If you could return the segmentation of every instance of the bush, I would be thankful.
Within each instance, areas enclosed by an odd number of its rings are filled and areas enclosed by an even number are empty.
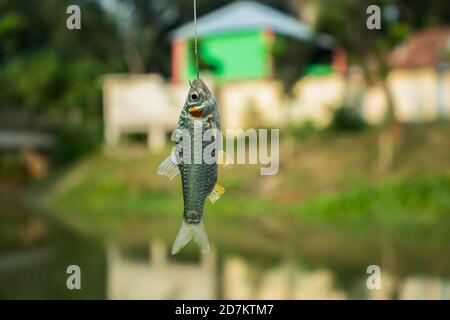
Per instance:
[[[63,164],[68,163],[95,150],[101,145],[102,141],[101,129],[99,126],[91,125],[73,126],[56,129],[56,136],[57,138],[55,152],[55,159],[58,164]]]
[[[353,132],[362,130],[368,126],[364,119],[361,116],[358,111],[353,107],[343,106],[335,110],[332,120],[330,124],[329,128],[334,131],[348,131]]]
[[[317,129],[312,122],[308,121],[307,121],[300,124],[292,124],[288,126],[287,130],[288,134],[294,137],[295,138],[299,139],[307,137],[318,131]]]

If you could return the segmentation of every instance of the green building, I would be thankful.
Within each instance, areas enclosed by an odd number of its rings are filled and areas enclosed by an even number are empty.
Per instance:
[[[271,49],[276,35],[290,36],[303,41],[312,39],[314,35],[310,28],[297,19],[273,9],[265,5],[252,1],[238,1],[198,18],[197,23],[197,31],[199,42],[199,51],[201,66],[207,66],[215,76],[216,81],[221,82],[239,80],[269,78],[273,73],[273,66],[271,54]],[[194,33],[194,24],[191,22],[178,28],[172,32],[172,77],[174,82],[195,78],[195,69],[193,41]]]

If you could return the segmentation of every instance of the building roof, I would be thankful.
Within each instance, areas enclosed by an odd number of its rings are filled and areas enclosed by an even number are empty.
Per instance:
[[[308,26],[292,16],[287,15],[270,7],[254,1],[238,1],[213,11],[197,19],[197,33],[199,37],[207,35],[223,33],[240,30],[265,29],[269,29],[276,33],[293,37],[302,40],[307,40],[313,38],[313,32]],[[194,26],[193,22],[189,22],[172,31],[171,37],[175,39],[189,39],[194,37]]]
[[[446,60],[450,51],[450,27],[440,27],[438,28],[432,28],[424,30],[415,34],[394,49],[389,56],[389,64],[395,68],[408,68],[431,67],[435,67]]]

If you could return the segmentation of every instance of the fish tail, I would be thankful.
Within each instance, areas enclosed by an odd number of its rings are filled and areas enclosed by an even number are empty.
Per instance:
[[[209,253],[209,244],[208,239],[204,225],[202,220],[198,223],[194,224],[186,222],[183,218],[182,224],[171,250],[172,255],[177,253],[193,238],[195,242],[199,245],[202,252],[205,253]]]

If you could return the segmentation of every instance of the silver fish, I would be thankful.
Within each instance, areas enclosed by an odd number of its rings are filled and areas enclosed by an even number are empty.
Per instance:
[[[172,179],[180,173],[182,182],[184,205],[183,222],[171,250],[172,254],[176,254],[193,238],[199,245],[203,253],[209,253],[209,243],[203,221],[203,212],[205,201],[207,197],[213,202],[219,199],[224,192],[224,188],[217,184],[218,172],[218,158],[224,156],[221,146],[221,127],[218,109],[214,97],[204,82],[200,79],[195,79],[190,85],[188,96],[180,115],[175,136],[176,145],[172,152],[166,160],[162,162],[157,171],[158,175],[165,175]],[[206,160],[206,155],[210,156],[210,161]]]

